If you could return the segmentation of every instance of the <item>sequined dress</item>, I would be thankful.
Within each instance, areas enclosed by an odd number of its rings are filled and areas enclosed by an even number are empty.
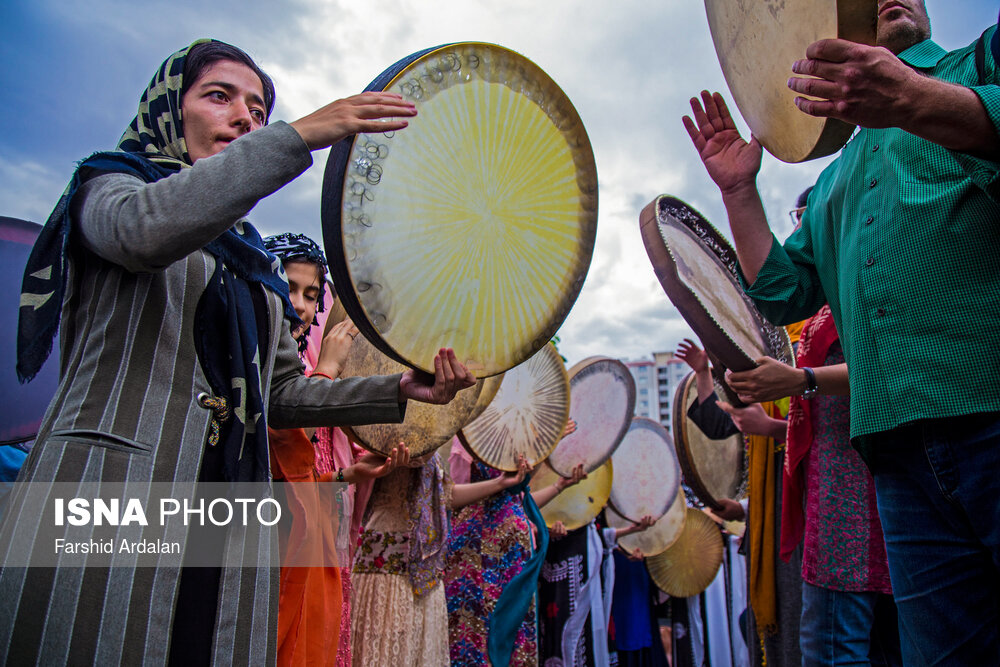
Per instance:
[[[505,584],[519,572],[531,554],[531,529],[523,508],[521,493],[505,490],[479,502],[466,506],[455,515],[449,536],[447,566],[445,572],[445,589],[447,598],[451,665],[477,667],[487,664],[487,638],[488,620]],[[535,607],[534,601],[519,629],[510,665],[515,666],[538,665]],[[473,483],[497,477],[503,473],[478,462],[472,462],[470,479]]]

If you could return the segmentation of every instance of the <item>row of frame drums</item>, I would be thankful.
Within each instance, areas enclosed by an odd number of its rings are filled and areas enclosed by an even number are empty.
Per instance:
[[[599,357],[584,360],[570,369],[570,417],[577,422],[577,431],[565,437],[535,474],[530,486],[537,491],[555,482],[560,474],[568,477],[574,466],[582,465],[589,475],[581,482],[569,488],[541,509],[550,528],[557,520],[570,530],[585,526],[603,511],[608,526],[619,530],[630,527],[647,515],[656,520],[648,530],[621,536],[617,543],[628,552],[641,554],[655,583],[670,595],[685,597],[701,592],[712,582],[722,564],[723,544],[719,527],[702,511],[689,507],[681,483],[681,469],[673,441],[664,427],[649,419],[634,416],[635,384],[626,366],[617,360]]]
[[[480,381],[446,406],[411,404],[401,425],[352,426],[348,435],[366,449],[384,455],[402,441],[416,457],[428,455],[457,436],[472,456],[495,469],[516,471],[520,457],[538,468],[531,485],[536,489],[582,466],[589,476],[542,509],[547,521],[562,520],[569,528],[585,525],[607,506],[608,521],[628,526],[648,515],[658,520],[653,529],[623,538],[623,546],[656,558],[680,543],[691,521],[680,485],[682,469],[669,434],[659,423],[633,416],[636,391],[631,375],[623,363],[604,357],[584,360],[567,371],[550,341],[578,297],[591,262],[597,226],[597,180],[593,151],[580,118],[565,94],[535,63],[498,45],[470,42],[432,47],[403,58],[376,77],[366,90],[394,92],[416,105],[418,113],[403,131],[356,135],[332,147],[324,176],[322,210],[324,243],[342,309],[336,317],[350,317],[363,335],[352,344],[343,377],[391,374],[410,368],[432,373],[434,353],[449,346]],[[563,438],[569,418],[577,429]]]

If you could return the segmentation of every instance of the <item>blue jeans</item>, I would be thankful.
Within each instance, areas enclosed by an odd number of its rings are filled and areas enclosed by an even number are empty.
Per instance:
[[[897,667],[901,662],[895,607],[891,596],[872,592],[844,592],[813,585],[803,580],[802,595],[802,615],[800,625],[800,645],[803,667],[822,667],[855,665]]]
[[[906,665],[1000,665],[1000,464],[1000,412],[954,418],[917,421],[866,439],[885,539],[891,579],[898,611],[902,654]]]

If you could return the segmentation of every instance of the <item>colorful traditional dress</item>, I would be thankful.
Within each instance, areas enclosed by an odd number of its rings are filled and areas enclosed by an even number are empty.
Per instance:
[[[519,490],[508,489],[463,508],[454,517],[448,543],[449,548],[445,576],[449,626],[451,665],[479,667],[487,663],[487,641],[488,621],[504,587],[521,569],[531,554],[531,533]],[[511,666],[536,665],[538,661],[535,608],[533,603],[519,629],[510,662]],[[471,483],[497,478],[502,472],[470,459],[466,465]],[[454,468],[462,463],[456,463],[455,449],[462,446],[456,442],[453,446],[452,469],[456,481],[465,477]]]
[[[788,442],[789,462],[785,470],[785,511],[782,524],[782,556],[788,553],[804,538],[802,577],[808,583],[839,591],[891,593],[884,539],[877,509],[873,478],[857,452],[850,444],[850,397],[820,395],[809,401],[793,397]],[[829,306],[824,306],[808,323],[798,355],[799,366],[843,364],[844,357]]]
[[[449,665],[447,612],[442,582],[448,527],[447,507],[450,502],[450,484],[440,463],[437,453],[422,468],[398,468],[376,482],[365,513],[364,526],[354,560],[351,639],[353,664],[358,666],[433,667]]]
[[[589,605],[589,600],[581,599],[581,592],[588,578],[588,526],[570,532],[564,537],[550,542],[539,582],[539,596],[540,621],[539,650],[542,664],[593,665],[594,656],[593,645],[594,640],[589,623],[585,625],[579,641],[575,643],[572,656],[564,656],[562,650],[563,631],[567,621],[574,612],[585,605]]]

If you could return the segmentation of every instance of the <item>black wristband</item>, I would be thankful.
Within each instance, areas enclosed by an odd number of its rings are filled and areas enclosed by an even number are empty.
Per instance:
[[[803,392],[802,397],[806,399],[813,399],[818,393],[818,387],[814,370],[809,367],[802,367],[802,370],[805,372],[807,381],[807,389]]]

